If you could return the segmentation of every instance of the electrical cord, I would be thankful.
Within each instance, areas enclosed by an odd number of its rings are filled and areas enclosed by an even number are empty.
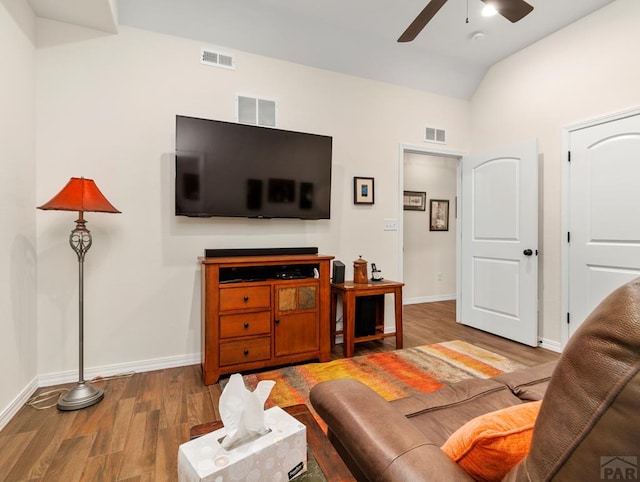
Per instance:
[[[70,390],[62,387],[61,389],[50,390],[31,397],[25,403],[25,405],[30,406],[36,409],[41,410],[47,409],[56,406],[58,398]],[[48,401],[56,397],[56,402],[45,406],[38,405]]]
[[[69,391],[71,389],[65,388],[60,388],[47,391],[33,396],[26,401],[25,405],[29,406],[38,410],[43,410],[55,407],[58,399]],[[108,380],[132,377],[137,372],[132,371],[130,372],[125,372],[109,376],[97,376],[88,381],[91,383],[100,382]],[[43,406],[41,404],[49,401],[55,398],[54,402]]]

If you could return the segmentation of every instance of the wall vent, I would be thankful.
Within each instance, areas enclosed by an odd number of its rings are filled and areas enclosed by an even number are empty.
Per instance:
[[[425,141],[432,142],[444,144],[446,143],[446,133],[444,129],[442,129],[431,127],[425,127]]]
[[[214,51],[206,48],[201,48],[201,55],[200,62],[205,65],[214,66],[229,69],[235,69],[235,63],[234,58],[232,55]]]
[[[272,127],[276,127],[276,102],[272,100],[256,98],[247,96],[237,95],[237,120],[239,123],[263,126]]]

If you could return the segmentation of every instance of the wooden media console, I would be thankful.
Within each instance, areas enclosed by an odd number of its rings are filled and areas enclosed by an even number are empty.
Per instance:
[[[200,258],[202,279],[202,359],[203,381],[207,385],[216,383],[221,375],[317,359],[322,362],[330,361],[331,339],[330,300],[330,262],[334,256],[307,255],[241,256]]]

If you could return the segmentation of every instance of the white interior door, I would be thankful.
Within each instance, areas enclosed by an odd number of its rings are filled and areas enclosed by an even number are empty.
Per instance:
[[[462,159],[461,268],[461,323],[536,347],[538,339],[537,304],[537,280],[538,274],[537,241],[538,219],[537,144],[535,140],[514,147],[483,155]]]
[[[569,167],[570,176],[569,215],[570,242],[569,247],[569,311],[570,315],[569,334],[573,333],[602,299],[619,286],[640,275],[640,148],[640,114],[571,132],[570,137],[571,161]]]

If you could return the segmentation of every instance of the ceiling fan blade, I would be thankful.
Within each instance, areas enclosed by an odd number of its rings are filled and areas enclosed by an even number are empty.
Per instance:
[[[397,42],[409,42],[414,40],[427,24],[447,1],[448,0],[431,0],[409,26],[402,35],[398,38]]]
[[[493,6],[498,13],[513,23],[517,22],[530,13],[534,8],[524,0],[482,0],[485,4]]]

